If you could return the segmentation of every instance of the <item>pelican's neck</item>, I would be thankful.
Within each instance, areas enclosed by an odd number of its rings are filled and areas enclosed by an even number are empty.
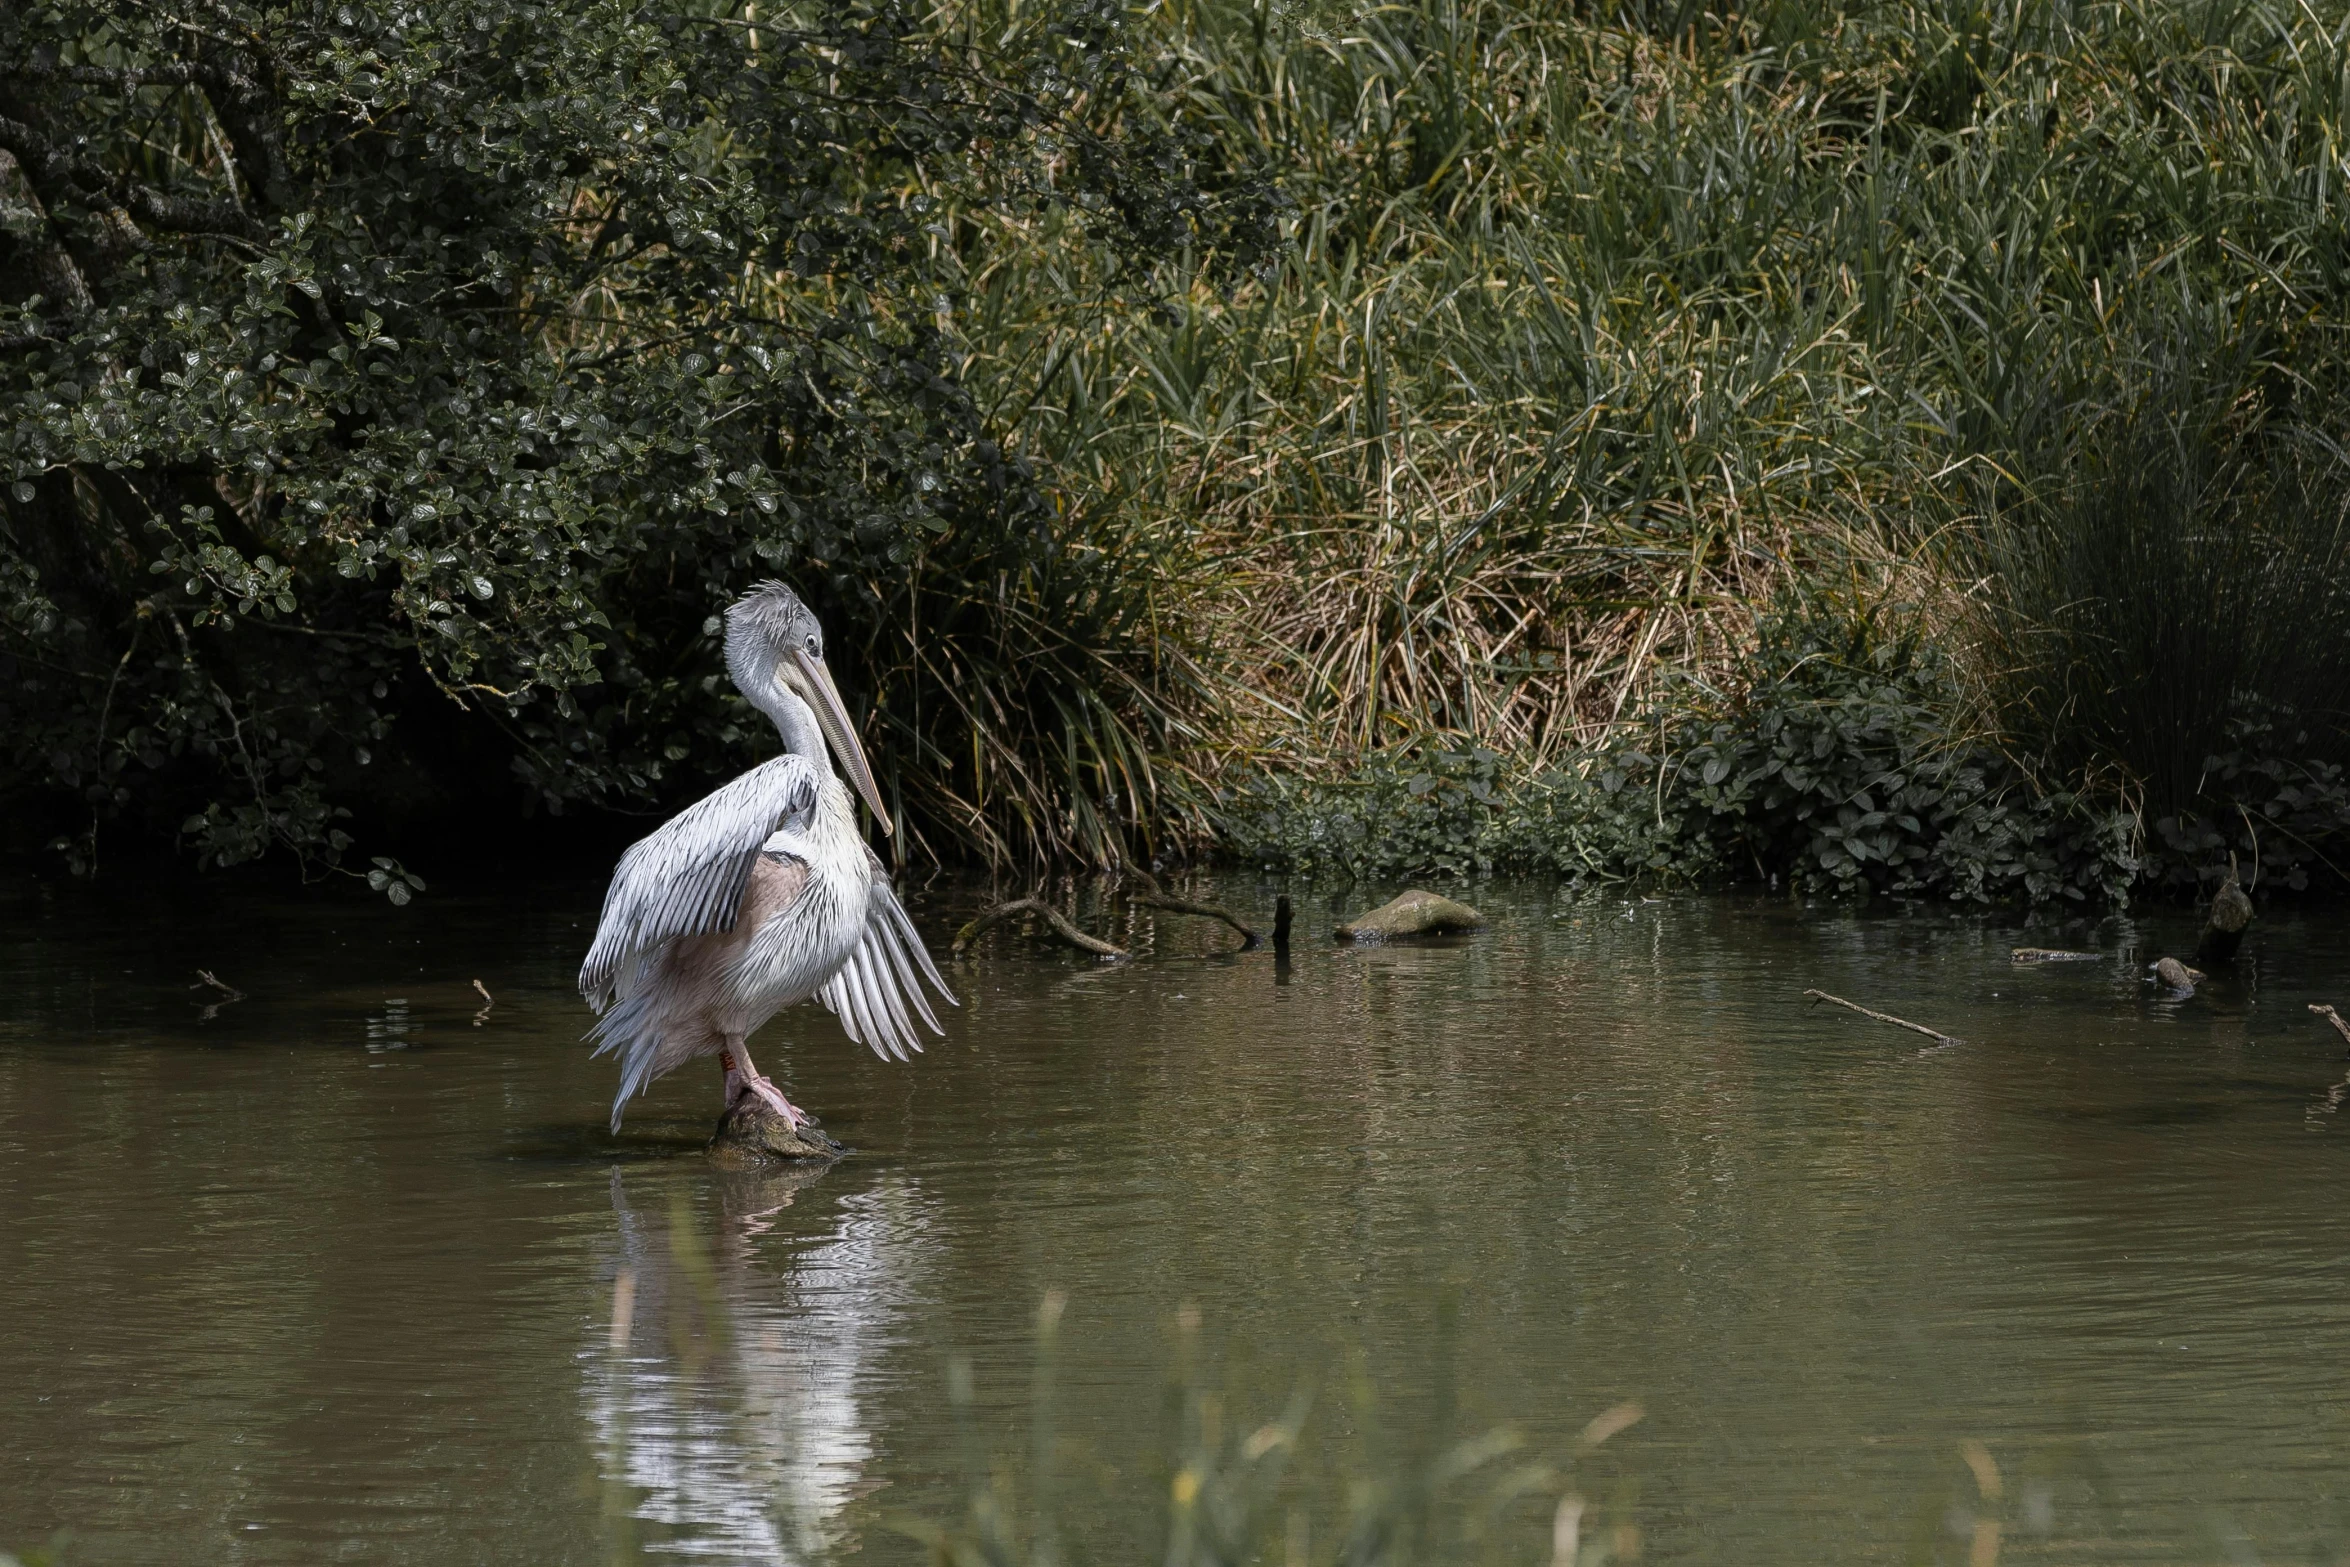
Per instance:
[[[833,777],[830,755],[810,705],[771,675],[761,681],[737,680],[743,694],[777,726],[785,750],[807,761],[823,778]]]

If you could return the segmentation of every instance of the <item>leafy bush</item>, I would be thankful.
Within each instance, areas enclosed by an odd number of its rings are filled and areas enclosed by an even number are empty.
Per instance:
[[[1966,706],[1951,660],[1915,625],[1889,632],[1876,617],[1815,604],[1784,607],[1762,620],[1748,688],[1728,701],[1687,686],[1671,692],[1611,744],[1514,779],[1491,752],[1434,749],[1374,759],[1356,777],[1325,785],[1255,778],[1228,798],[1223,819],[1235,849],[1264,863],[1363,876],[1498,869],[1551,870],[1574,878],[1690,884],[1753,880],[1833,895],[1887,893],[1969,901],[2123,900],[2134,874],[2128,817],[2071,794],[2040,789],[1997,747],[1953,727]]]
[[[905,0],[811,0],[769,8],[688,0],[222,1],[197,21],[113,0],[35,0],[0,8],[0,786],[14,809],[63,822],[86,860],[105,821],[182,835],[206,862],[237,862],[281,845],[321,864],[343,859],[350,801],[389,811],[458,799],[646,809],[739,768],[766,742],[718,675],[712,613],[756,578],[787,573],[829,620],[852,689],[889,697],[891,722],[918,743],[884,750],[919,829],[954,845],[1082,848],[1103,771],[1165,744],[1159,710],[1134,698],[1164,661],[1148,623],[1153,584],[1101,569],[1102,527],[1011,449],[967,391],[953,320],[988,225],[1051,218],[1063,240],[1133,264],[1245,251],[1268,209],[1257,186],[1202,164],[1139,75],[1114,4],[933,7]],[[989,769],[980,722],[1019,765]],[[1004,677],[974,704],[969,678]]]
[[[2291,714],[2251,714],[2240,708],[2227,722],[2230,749],[2206,758],[2188,807],[2156,817],[2140,869],[2151,885],[2182,895],[2207,895],[2233,857],[2246,881],[2259,889],[2350,891],[2350,783],[2341,764],[2318,757],[2311,731],[2290,721]]]

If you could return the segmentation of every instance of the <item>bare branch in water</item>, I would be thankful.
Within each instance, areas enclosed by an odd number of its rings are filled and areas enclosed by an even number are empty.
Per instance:
[[[200,991],[208,986],[218,994],[218,998],[202,1004],[198,1017],[198,1022],[208,1022],[217,1016],[221,1006],[245,999],[245,993],[222,981],[210,971],[200,969],[195,971],[198,976],[198,982],[187,988]]]
[[[1123,949],[1081,931],[1054,907],[1040,899],[1030,897],[1011,900],[989,908],[963,927],[952,941],[951,952],[959,957],[981,935],[1004,919],[1017,914],[1031,913],[1040,917],[1062,941],[1106,959],[1125,960],[1132,956]]]
[[[1940,1043],[1952,1045],[1962,1043],[1959,1039],[1928,1027],[1868,1008],[1817,989],[1806,989],[1803,994],[1818,1001],[1826,1001],[1873,1019],[1923,1035]]]
[[[1160,910],[1218,920],[1235,930],[1243,939],[1245,950],[1259,946],[1262,938],[1256,930],[1222,907],[1169,896],[1151,873],[1136,867],[1128,871],[1143,887],[1144,891],[1128,894],[1130,902]]]

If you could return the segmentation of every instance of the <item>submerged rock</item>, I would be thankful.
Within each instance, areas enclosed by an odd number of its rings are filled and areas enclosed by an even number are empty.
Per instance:
[[[2156,979],[2170,990],[2174,999],[2181,999],[2193,995],[2197,985],[2207,977],[2203,972],[2189,967],[2174,958],[2164,957],[2152,966]]]
[[[1485,922],[1481,914],[1470,906],[1422,890],[1414,889],[1334,930],[1337,938],[1343,941],[1377,941],[1413,935],[1484,929]]]
[[[720,1120],[709,1147],[714,1162],[727,1169],[755,1169],[776,1161],[833,1161],[847,1153],[843,1145],[827,1136],[813,1118],[805,1119],[796,1131],[768,1105],[748,1093]]]

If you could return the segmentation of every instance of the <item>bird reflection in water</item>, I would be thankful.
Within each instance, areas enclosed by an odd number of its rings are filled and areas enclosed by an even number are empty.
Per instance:
[[[821,1562],[854,1547],[840,1516],[851,1501],[875,1487],[864,1475],[874,1447],[859,1400],[861,1380],[910,1292],[924,1204],[909,1181],[884,1179],[856,1189],[810,1191],[826,1170],[790,1168],[716,1176],[714,1215],[703,1172],[687,1180],[611,1177],[619,1240],[610,1322],[586,1354],[586,1397],[617,1546],[708,1561],[793,1564]]]

